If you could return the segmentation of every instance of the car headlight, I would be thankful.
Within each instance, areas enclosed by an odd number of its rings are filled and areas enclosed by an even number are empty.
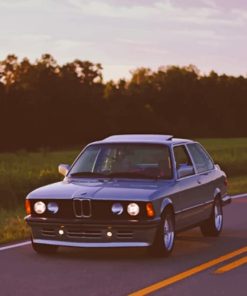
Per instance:
[[[139,213],[140,209],[138,205],[139,204],[134,203],[130,203],[127,208],[127,211],[130,216],[137,216]]]
[[[39,201],[35,203],[34,206],[34,211],[38,214],[43,214],[46,210],[46,206],[44,202],[40,201]]]
[[[56,214],[58,212],[59,208],[58,204],[55,202],[49,202],[47,206],[48,211],[54,213],[52,214]]]
[[[123,208],[122,204],[120,203],[114,203],[112,206],[111,210],[113,214],[117,215],[121,215],[122,214],[124,209]]]

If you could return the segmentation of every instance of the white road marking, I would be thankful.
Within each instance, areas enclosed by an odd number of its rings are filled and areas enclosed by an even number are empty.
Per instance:
[[[243,194],[235,195],[231,196],[232,199],[245,198],[247,197],[247,193],[245,193]]]
[[[31,242],[29,241],[25,241],[27,242],[24,242],[16,244],[6,246],[2,247],[0,247],[0,251],[8,250],[9,249],[16,248],[31,244]]]

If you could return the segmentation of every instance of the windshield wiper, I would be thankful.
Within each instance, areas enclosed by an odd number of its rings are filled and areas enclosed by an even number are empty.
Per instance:
[[[113,173],[107,174],[107,177],[114,178],[114,177],[118,178],[116,177],[123,178],[141,178],[150,179],[154,179],[157,177],[149,175],[137,172],[117,172]]]
[[[100,177],[108,177],[104,174],[103,174],[95,172],[74,172],[76,173],[71,173],[70,176],[73,177],[97,177],[95,178]]]

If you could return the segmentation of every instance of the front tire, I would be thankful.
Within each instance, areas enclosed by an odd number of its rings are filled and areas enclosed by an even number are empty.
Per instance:
[[[58,248],[58,246],[42,244],[34,243],[31,239],[32,245],[33,250],[39,254],[53,254],[57,252]]]
[[[219,236],[222,230],[223,226],[223,211],[221,201],[218,197],[214,202],[212,213],[209,219],[202,223],[200,227],[202,234],[206,237],[215,237]]]
[[[150,248],[150,250],[151,254],[157,256],[161,257],[165,257],[169,256],[172,252],[174,247],[175,235],[175,222],[174,215],[172,209],[169,209],[165,210],[162,216],[161,223],[157,231],[157,233],[153,244]]]

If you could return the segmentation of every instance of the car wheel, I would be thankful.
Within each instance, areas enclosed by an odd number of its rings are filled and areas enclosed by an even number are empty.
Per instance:
[[[170,255],[174,247],[175,233],[175,223],[173,211],[170,209],[166,209],[168,210],[165,210],[162,216],[161,223],[157,231],[157,233],[153,244],[150,248],[151,255],[166,257]]]
[[[221,202],[219,198],[217,198],[214,203],[212,213],[210,218],[201,224],[200,228],[203,235],[206,236],[210,236],[215,237],[219,236],[222,230],[223,226],[223,211]]]
[[[32,239],[31,242],[32,240],[32,247],[34,251],[40,254],[52,254],[56,253],[57,249],[58,251],[58,246],[42,244],[34,243]]]

